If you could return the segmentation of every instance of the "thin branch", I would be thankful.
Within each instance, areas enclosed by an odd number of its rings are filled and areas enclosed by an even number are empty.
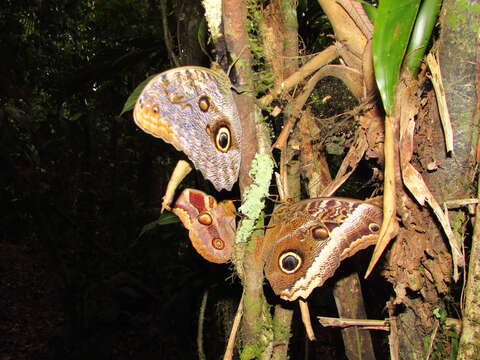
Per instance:
[[[362,81],[361,74],[357,71],[343,65],[326,65],[319,70],[308,80],[301,93],[294,100],[290,113],[291,114],[276,141],[273,147],[280,149],[284,147],[290,133],[299,117],[298,115],[301,111],[319,81],[328,76],[332,76],[341,79],[358,100],[362,95]]]
[[[451,122],[446,100],[445,89],[444,89],[440,67],[437,60],[433,54],[429,53],[426,58],[427,63],[432,75],[430,78],[432,82],[434,89],[436,97],[441,121],[444,135],[445,135],[445,141],[446,151],[448,155],[453,155],[454,148],[453,141],[453,134]]]
[[[312,341],[315,340],[315,337],[311,322],[309,309],[306,300],[300,299],[299,300],[299,304],[301,312],[301,315],[302,321],[304,325],[308,339]]]
[[[389,342],[390,356],[391,360],[399,360],[399,341],[398,332],[397,319],[394,315],[394,306],[391,301],[387,303],[388,308],[390,327]]]
[[[206,289],[203,294],[200,308],[198,321],[197,336],[197,342],[198,356],[199,360],[206,360],[206,357],[203,345],[203,332],[205,316],[205,312],[207,303],[208,295],[208,289]]]
[[[269,93],[258,100],[259,104],[264,107],[269,105],[276,98],[281,94],[289,90],[298,84],[311,74],[337,58],[338,56],[337,50],[335,45],[331,45],[318,54],[285,80],[278,86],[273,88]]]
[[[348,328],[346,327],[356,326],[366,330],[375,330],[390,331],[389,319],[381,320],[360,319],[344,318],[324,317],[318,316],[317,318],[321,325],[325,327],[329,326],[333,327]]]
[[[431,336],[430,342],[426,358],[425,360],[429,360],[433,350],[433,346],[436,336],[439,326],[439,322],[437,319],[435,322],[435,326]]]
[[[178,58],[173,49],[172,40],[170,32],[168,28],[167,2],[167,0],[161,0],[160,3],[160,7],[162,18],[162,23],[164,38],[165,46],[166,46],[169,57],[169,58],[176,67],[180,66],[180,62],[179,62]]]
[[[454,208],[458,208],[470,205],[475,205],[480,203],[480,199],[476,198],[468,198],[466,199],[462,199],[448,200],[444,202],[444,205],[449,209]]]
[[[236,337],[243,313],[243,304],[244,294],[242,294],[237,310],[232,326],[232,327],[227,344],[227,345],[223,359],[224,360],[232,360],[233,356],[234,346],[235,348]]]

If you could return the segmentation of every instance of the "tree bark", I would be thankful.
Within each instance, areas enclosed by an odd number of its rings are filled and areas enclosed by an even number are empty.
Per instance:
[[[461,1],[457,0],[445,0],[441,15],[442,30],[440,40],[440,63],[448,107],[452,121],[454,136],[454,158],[445,158],[441,141],[436,148],[441,148],[440,167],[436,172],[431,174],[430,185],[435,191],[437,196],[443,200],[447,200],[472,196],[474,192],[471,185],[475,177],[475,149],[478,139],[479,103],[479,47],[478,29],[480,28],[480,1],[476,0]],[[479,206],[477,212],[474,224],[474,231],[469,257],[468,275],[465,293],[465,307],[463,313],[463,324],[457,359],[464,360],[477,358],[480,353],[479,339],[480,335],[480,299],[479,295],[480,287],[478,276],[480,269],[480,258],[479,251],[480,241],[479,234],[480,228]]]
[[[475,146],[478,135],[478,120],[474,119],[477,103],[476,84],[477,60],[476,56],[477,48],[478,30],[480,26],[480,12],[471,10],[480,7],[480,0],[445,0],[442,8],[440,21],[441,27],[439,46],[439,60],[449,113],[451,118],[454,138],[454,156],[447,156],[444,143],[444,136],[439,124],[434,124],[432,160],[438,162],[436,170],[425,174],[426,183],[440,202],[473,194],[475,190],[470,187],[474,176],[474,168],[472,164]]]

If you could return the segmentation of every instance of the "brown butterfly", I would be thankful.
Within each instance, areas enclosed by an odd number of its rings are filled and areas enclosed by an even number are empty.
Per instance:
[[[265,274],[275,293],[284,299],[292,301],[300,297],[306,299],[315,288],[320,286],[333,275],[342,260],[371,245],[376,243],[383,217],[382,208],[360,200],[340,198],[314,198],[282,206],[273,213],[272,225],[266,232],[263,247],[263,256],[265,263]]]

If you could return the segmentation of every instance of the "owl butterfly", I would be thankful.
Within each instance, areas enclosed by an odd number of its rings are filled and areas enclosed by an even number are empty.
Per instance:
[[[173,206],[172,211],[179,217],[183,224],[189,231],[189,237],[197,252],[208,261],[216,263],[225,263],[231,258],[235,236],[235,208],[232,201],[227,200],[219,203],[211,196],[201,191],[192,189],[185,189],[180,195]]]
[[[135,122],[143,131],[161,139],[173,145],[176,149],[185,153],[196,169],[200,170],[204,177],[210,181],[218,191],[222,189],[230,190],[238,177],[240,162],[240,155],[242,131],[238,114],[232,94],[230,90],[231,86],[229,79],[224,73],[206,68],[192,66],[175,68],[161,73],[156,76],[147,84],[136,102],[133,113]],[[167,202],[173,197],[173,190]]]
[[[300,297],[306,299],[315,287],[321,286],[327,279],[331,277],[339,266],[341,261],[376,242],[383,218],[383,212],[381,208],[366,202],[357,200],[340,198],[317,198],[302,201],[292,204],[283,205],[274,212],[271,226],[266,233],[263,246],[264,250],[263,255],[265,262],[265,274],[275,293],[284,299],[292,301]]]

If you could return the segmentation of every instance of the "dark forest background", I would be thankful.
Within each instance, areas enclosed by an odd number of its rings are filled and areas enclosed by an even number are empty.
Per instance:
[[[236,286],[227,286],[228,268],[209,264],[200,258],[191,247],[185,230],[177,223],[156,228],[141,235],[143,227],[158,219],[160,201],[168,176],[179,155],[172,147],[141,132],[133,123],[131,112],[119,115],[126,100],[135,87],[148,76],[171,67],[163,41],[160,4],[153,1],[3,1],[0,13],[1,38],[0,43],[0,179],[1,183],[0,222],[0,359],[150,359],[196,358],[195,342],[198,310],[205,289],[218,288],[210,296],[213,314],[215,304],[226,304],[217,311],[228,311],[238,300]],[[167,8],[172,33],[176,33],[178,13]],[[218,341],[209,341],[211,353],[220,354],[223,350],[223,338]],[[209,328],[215,329],[217,316],[207,318]],[[213,337],[224,331],[212,330]],[[195,177],[190,177],[190,185],[195,185]]]

